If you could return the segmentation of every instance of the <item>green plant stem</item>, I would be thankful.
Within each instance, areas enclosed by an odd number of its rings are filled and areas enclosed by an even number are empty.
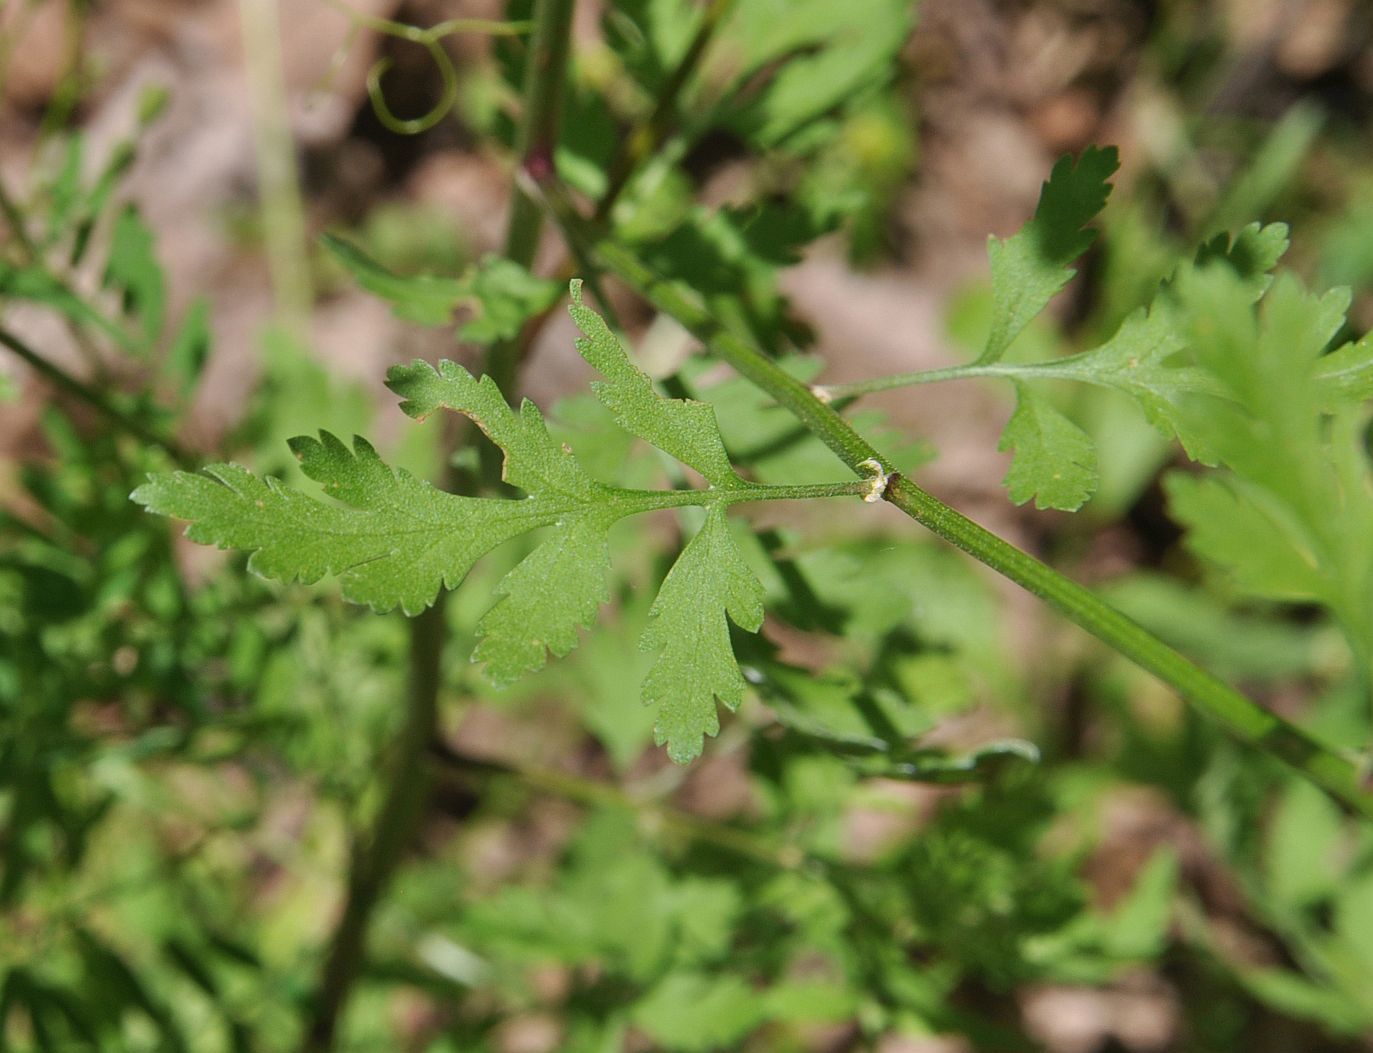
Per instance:
[[[713,0],[702,17],[702,22],[679,63],[664,82],[662,90],[649,117],[623,138],[608,168],[607,184],[594,207],[598,229],[606,221],[637,168],[660,150],[671,137],[677,125],[681,92],[699,66],[718,27],[737,0]],[[577,248],[568,244],[570,258],[558,270],[557,280],[564,283],[581,271],[595,297],[614,328],[620,328],[614,318],[613,306],[594,283],[597,271],[578,255]],[[542,311],[526,325],[518,344],[517,358],[522,357],[551,317],[559,311],[555,303]],[[526,196],[537,204],[539,199],[538,180],[532,180],[535,190]]]
[[[711,0],[702,16],[701,22],[682,57],[664,82],[649,118],[623,139],[608,168],[606,187],[596,204],[592,222],[599,225],[608,220],[611,211],[637,168],[661,149],[671,136],[678,123],[680,96],[691,77],[699,66],[718,27],[734,7],[735,0]]]
[[[730,488],[654,490],[615,489],[613,492],[626,516],[672,508],[701,507],[719,504],[727,505],[784,500],[809,500],[840,497],[864,496],[872,492],[875,483],[871,480],[808,484],[747,484]]]
[[[431,757],[433,744],[438,740],[442,659],[446,630],[446,592],[440,592],[434,605],[410,623],[410,677],[404,725],[390,761],[385,796],[367,842],[354,852],[343,909],[330,941],[318,993],[307,1023],[300,1053],[327,1053],[333,1048],[341,1020],[367,954],[367,937],[374,910],[412,843],[420,825],[433,776]],[[521,146],[522,170],[538,167],[537,160],[545,151],[550,163],[557,130],[569,48],[573,0],[536,0]],[[507,257],[528,268],[535,259],[543,218],[537,203],[521,208],[522,192],[516,186],[505,248]],[[519,361],[519,340],[494,344],[485,355],[484,371],[494,377],[508,396],[513,388]],[[499,461],[487,457],[483,463],[484,477],[499,478]]]
[[[516,143],[517,169],[505,246],[506,257],[528,269],[534,262],[544,218],[538,202],[526,191],[521,173],[538,182],[552,177],[570,44],[574,0],[536,0],[533,13],[534,27],[527,56],[523,89],[524,106]],[[491,375],[503,392],[510,392],[519,358],[507,348],[491,356]]]
[[[989,364],[972,364],[895,374],[842,384],[813,386],[812,391],[823,401],[830,402],[856,398],[863,395],[910,386],[973,378],[1024,378],[1030,376],[1039,378],[1082,379],[1067,370],[1054,368],[1056,363],[1015,364],[998,362]]]
[[[56,387],[91,407],[120,429],[147,445],[158,447],[168,454],[178,465],[185,467],[191,465],[191,458],[176,442],[151,430],[136,418],[117,407],[102,393],[49,361],[36,352],[17,336],[6,329],[0,328],[0,343]]]
[[[842,384],[812,386],[812,392],[823,401],[847,403],[863,395],[905,387],[956,380],[984,378],[1037,380],[1042,379],[1057,379],[1086,383],[1100,383],[1072,366],[1074,355],[1067,358],[1031,363],[1013,363],[1001,362],[982,364],[971,364],[895,374]],[[1217,384],[1215,393],[1223,394]]]
[[[4,218],[16,242],[20,247],[27,261],[32,262],[39,258],[39,252],[28,231],[22,214],[2,180],[0,180],[0,213]]]
[[[969,519],[907,479],[895,477],[883,498],[947,541],[1036,595],[1074,622],[1175,689],[1184,700],[1226,728],[1238,740],[1286,762],[1363,817],[1373,819],[1373,798],[1356,764],[1267,710],[1204,670],[1084,588]],[[595,241],[585,220],[575,212],[559,186],[547,185],[544,202],[568,238],[582,240],[584,252],[637,291],[661,312],[670,315],[738,372],[775,398],[853,470],[863,472],[867,462],[877,462],[885,472],[893,472],[891,462],[855,431],[843,417],[805,385],[783,371],[755,347],[718,324],[689,292],[660,278],[632,253],[608,240]]]
[[[1302,772],[1366,817],[1373,820],[1373,796],[1361,786],[1356,766],[1278,716],[1266,710],[1204,670],[1086,589],[962,515],[907,479],[898,479],[887,489],[887,500],[946,540],[1017,583],[1177,691],[1185,699],[1225,727],[1235,738],[1274,756]]]
[[[409,845],[422,816],[434,773],[425,758],[437,726],[443,638],[446,630],[442,606],[435,605],[410,622],[411,634],[409,681],[405,722],[394,747],[387,792],[373,824],[369,842],[355,849],[349,873],[344,908],[326,959],[319,992],[301,1048],[305,1053],[322,1053],[333,1048],[341,1015],[364,961],[371,916]]]
[[[644,798],[615,785],[584,777],[527,765],[474,757],[456,751],[442,743],[435,743],[434,752],[447,768],[485,778],[510,778],[534,790],[590,806],[624,808],[643,815],[651,826],[657,826],[678,836],[705,843],[780,869],[823,872],[829,864],[792,845],[779,845],[743,830]]]
[[[295,149],[290,130],[277,0],[238,0],[252,114],[263,233],[279,323],[299,345],[307,343],[309,314],[313,296],[306,252],[306,224],[295,159]]]

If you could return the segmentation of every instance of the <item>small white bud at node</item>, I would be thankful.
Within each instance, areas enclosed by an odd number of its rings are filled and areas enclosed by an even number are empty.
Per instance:
[[[882,465],[874,458],[870,458],[860,463],[859,468],[870,474],[869,489],[863,496],[863,500],[868,503],[875,503],[882,500],[893,474],[885,471]]]

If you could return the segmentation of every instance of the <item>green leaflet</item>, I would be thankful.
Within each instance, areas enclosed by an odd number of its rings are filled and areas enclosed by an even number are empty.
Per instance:
[[[1073,510],[1085,503],[1095,490],[1098,479],[1094,446],[1090,437],[1028,385],[1017,383],[1017,407],[1004,430],[999,446],[1001,450],[1014,449],[1012,465],[1003,482],[1012,500],[1019,504],[1035,498],[1037,507]]]
[[[1016,336],[1040,313],[1076,273],[1068,266],[1091,246],[1095,234],[1082,228],[1103,208],[1111,188],[1107,181],[1119,166],[1115,148],[1092,148],[1086,150],[1075,163],[1069,155],[1059,160],[1043,187],[1034,218],[1009,240],[989,239],[994,305],[993,325],[979,363],[999,361]]]
[[[184,472],[151,476],[131,497],[150,511],[192,522],[185,534],[194,542],[250,551],[250,570],[275,581],[313,583],[328,574],[339,575],[345,597],[381,612],[399,606],[408,614],[416,614],[432,603],[440,587],[457,587],[477,559],[508,539],[556,519],[557,511],[524,503],[500,507],[500,503],[449,494],[383,463],[366,440],[356,439],[352,451],[330,433],[322,433],[319,440],[301,437],[291,442],[304,472],[343,504],[327,504],[233,464],[208,465],[203,474]]]
[[[1187,545],[1207,562],[1221,568],[1236,587],[1258,598],[1320,602],[1338,619],[1360,661],[1369,661],[1373,638],[1373,555],[1366,544],[1373,527],[1370,469],[1363,438],[1365,408],[1347,400],[1359,385],[1333,400],[1330,378],[1360,352],[1347,352],[1330,367],[1320,353],[1343,324],[1349,295],[1340,289],[1319,297],[1304,292],[1293,278],[1282,276],[1255,305],[1251,284],[1227,268],[1209,266],[1186,276],[1179,289],[1198,363],[1221,387],[1225,396],[1191,408],[1186,426],[1203,437],[1227,472],[1198,480],[1175,475],[1166,480],[1173,513],[1188,529]]]
[[[1212,270],[1230,275],[1236,297],[1249,306],[1264,296],[1273,280],[1271,272],[1289,243],[1286,226],[1251,224],[1232,237],[1224,233],[1211,239],[1159,289],[1151,305],[1129,314],[1109,340],[1093,349],[1069,356],[1028,362],[1002,361],[1004,350],[1073,274],[1063,265],[1090,244],[1091,234],[1080,227],[1103,204],[1114,162],[1113,151],[1088,150],[1074,167],[1069,156],[1059,162],[1045,187],[1035,218],[1008,242],[992,241],[993,279],[991,334],[982,357],[969,365],[914,372],[824,388],[831,399],[924,383],[976,377],[1012,380],[1019,402],[999,446],[1016,452],[1005,482],[1017,504],[1034,498],[1038,507],[1075,511],[1095,492],[1097,477],[1094,442],[1030,386],[1042,380],[1066,380],[1115,390],[1134,399],[1151,425],[1168,437],[1177,439],[1192,459],[1212,466],[1219,460],[1207,414],[1224,402],[1235,404],[1234,393],[1202,361],[1194,345],[1200,338],[1179,295],[1198,273]],[[1311,379],[1327,407],[1359,400],[1361,392],[1373,391],[1373,351],[1363,342],[1349,345],[1322,362]],[[1317,328],[1328,340],[1342,323],[1342,308],[1332,300]]]
[[[1302,525],[1289,521],[1281,505],[1259,489],[1222,478],[1197,478],[1174,472],[1164,480],[1171,514],[1189,527],[1187,546],[1197,555],[1228,570],[1231,582],[1250,595],[1292,602],[1316,602],[1325,592],[1315,557]]]
[[[113,229],[110,249],[103,280],[105,287],[121,291],[125,312],[139,319],[144,348],[156,341],[163,331],[166,307],[166,288],[162,269],[156,258],[153,234],[133,207],[129,206],[120,212]]]
[[[514,261],[496,256],[486,256],[464,279],[464,296],[479,305],[479,314],[459,327],[458,333],[461,339],[484,345],[515,338],[528,320],[556,303],[562,292],[561,283],[537,277]]]
[[[129,334],[106,318],[63,282],[43,269],[29,266],[17,267],[0,258],[0,298],[28,301],[46,306],[79,324],[87,326],[104,334],[125,350],[132,351],[136,345]]]
[[[1148,310],[1141,308],[1126,318],[1115,335],[1098,348],[1052,362],[1045,371],[1055,376],[1118,390],[1134,399],[1150,423],[1164,434],[1178,439],[1194,460],[1210,461],[1203,438],[1188,428],[1184,410],[1190,398],[1196,394],[1221,395],[1221,389],[1212,376],[1194,366],[1168,363],[1188,347],[1174,308],[1162,298]]]
[[[787,144],[835,110],[892,79],[893,63],[913,20],[916,7],[907,0],[856,0],[842,5],[826,0],[735,0],[719,30],[699,78],[703,89],[691,90],[689,98],[701,93],[718,111],[711,117],[765,149]],[[606,40],[650,95],[655,94],[688,45],[702,18],[702,8],[688,0],[628,0],[607,6],[603,16]],[[686,111],[695,115],[707,107],[697,104]]]
[[[621,426],[698,471],[713,486],[726,488],[742,485],[729,460],[712,405],[692,400],[662,398],[653,388],[650,378],[633,364],[602,318],[582,303],[580,279],[571,283],[572,304],[569,311],[584,335],[575,345],[582,356],[607,379],[592,383],[593,391]]]
[[[488,677],[497,684],[510,683],[543,665],[545,649],[562,658],[578,645],[578,627],[593,625],[600,606],[610,598],[606,579],[610,569],[608,531],[616,516],[605,513],[590,512],[559,521],[558,529],[501,580],[496,591],[502,598],[477,624],[478,643],[472,660],[484,663]]]
[[[469,417],[505,454],[503,479],[533,497],[553,493],[561,494],[573,503],[589,504],[611,499],[611,492],[586,474],[569,449],[562,447],[549,433],[541,412],[533,403],[525,399],[518,412],[511,409],[494,380],[487,375],[476,379],[458,364],[443,359],[436,368],[422,361],[390,368],[386,385],[403,398],[400,409],[411,416],[422,420],[440,408],[448,408]]]
[[[664,1048],[690,1053],[705,1053],[723,1048],[735,1048],[764,1019],[768,1009],[751,985],[738,975],[727,973],[715,976],[696,972],[676,972],[667,976],[633,1007],[632,1020]]]
[[[1331,413],[1343,406],[1356,405],[1373,397],[1373,333],[1358,340],[1347,343],[1319,360],[1314,371],[1322,408]]]
[[[1200,269],[1216,263],[1225,263],[1244,283],[1252,300],[1257,301],[1271,284],[1273,271],[1290,245],[1289,229],[1285,223],[1262,224],[1254,221],[1244,227],[1232,237],[1226,232],[1219,233],[1200,246],[1195,254],[1194,266]]]
[[[892,62],[913,21],[914,6],[905,0],[855,0],[841,5],[829,0],[742,0],[721,35],[736,51],[721,63],[736,70],[736,98],[724,106],[730,128],[762,146],[775,147],[842,104],[892,77]],[[783,57],[789,60],[753,90],[740,90]]]
[[[443,325],[450,322],[453,310],[463,295],[463,284],[456,279],[424,275],[403,276],[394,273],[367,254],[342,238],[326,233],[321,236],[322,243],[362,288],[391,303],[395,314],[402,319],[426,325]]]
[[[1090,436],[1055,408],[1027,382],[1040,378],[1069,380],[1117,390],[1133,398],[1151,424],[1166,436],[1177,438],[1192,459],[1212,464],[1216,460],[1203,429],[1191,427],[1196,396],[1224,397],[1224,388],[1213,375],[1195,366],[1171,361],[1186,351],[1188,345],[1177,308],[1164,294],[1147,311],[1142,308],[1129,315],[1113,337],[1097,348],[1060,359],[1030,364],[995,367],[1016,382],[1017,408],[1004,431],[999,448],[1015,450],[1012,466],[1005,480],[1011,499],[1020,504],[1034,497],[1037,507],[1074,511],[1094,494],[1098,479],[1095,446]]]
[[[187,397],[199,380],[210,354],[212,338],[209,301],[204,298],[198,298],[189,307],[179,329],[171,339],[165,362],[166,371],[176,382],[179,391],[183,397]]]
[[[425,325],[439,326],[449,324],[458,305],[467,302],[477,305],[478,315],[459,326],[458,334],[462,339],[484,345],[515,337],[528,319],[554,305],[562,291],[558,283],[536,277],[514,261],[490,255],[475,265],[460,279],[426,275],[398,275],[346,240],[326,233],[322,243],[362,288],[391,303],[397,317]]]
[[[1016,381],[1020,405],[1003,435],[1001,448],[1016,447],[1016,457],[1006,483],[1017,504],[1035,496],[1037,507],[1074,511],[1091,496],[1096,484],[1095,452],[1089,437],[1041,399],[1030,396],[1027,382],[1039,379],[1061,379],[1114,389],[1132,398],[1155,429],[1179,441],[1191,459],[1214,465],[1219,455],[1214,446],[1213,414],[1219,412],[1217,400],[1234,401],[1229,387],[1194,354],[1188,311],[1178,298],[1178,287],[1186,287],[1199,270],[1220,269],[1231,275],[1236,297],[1249,304],[1261,297],[1272,281],[1271,271],[1287,246],[1286,226],[1251,224],[1234,237],[1219,235],[1198,249],[1197,263],[1183,268],[1171,283],[1163,288],[1148,309],[1140,308],[1127,317],[1110,340],[1093,349],[1063,358],[1025,364],[994,363],[981,368],[989,375],[1003,375]],[[1329,400],[1352,397],[1365,387],[1373,387],[1367,352],[1354,345],[1317,372]],[[1334,332],[1339,305],[1327,305],[1329,317],[1319,331]]]
[[[291,441],[302,468],[334,501],[321,501],[235,465],[213,465],[201,474],[181,472],[152,476],[132,497],[151,511],[191,521],[186,535],[197,542],[250,551],[250,569],[278,581],[314,582],[327,574],[339,575],[347,598],[383,610],[397,607],[414,615],[433,602],[440,588],[456,588],[479,558],[514,537],[543,526],[553,531],[496,586],[497,602],[479,622],[474,657],[499,684],[542,668],[549,652],[559,657],[571,651],[608,597],[609,529],[623,517],[655,509],[697,505],[706,508],[705,522],[669,571],[652,607],[642,646],[655,656],[643,686],[643,700],[659,707],[655,739],[680,763],[700,755],[703,737],[718,732],[717,698],[732,710],[742,701],[745,684],[734,656],[727,621],[756,632],[763,619],[763,588],[744,561],[726,523],[726,507],[738,501],[855,493],[854,484],[770,488],[744,481],[731,468],[712,408],[703,402],[660,397],[598,315],[581,302],[579,284],[573,283],[571,312],[585,335],[577,347],[605,378],[594,386],[597,396],[620,425],[695,469],[712,485],[706,490],[642,490],[608,486],[588,475],[571,450],[551,436],[540,410],[528,400],[513,410],[490,377],[475,378],[455,363],[397,365],[387,381],[409,415],[422,418],[443,406],[469,416],[505,454],[503,478],[526,495],[518,500],[454,495],[386,465],[363,438],[350,449],[329,433]]]
[[[763,621],[763,587],[744,561],[726,523],[722,504],[711,508],[700,531],[692,538],[664,580],[640,646],[659,655],[643,685],[644,702],[660,707],[654,741],[667,747],[670,758],[683,764],[701,753],[703,735],[716,735],[719,727],[715,704],[716,697],[733,711],[742,701],[746,685],[734,657],[726,616],[745,631],[757,632]]]

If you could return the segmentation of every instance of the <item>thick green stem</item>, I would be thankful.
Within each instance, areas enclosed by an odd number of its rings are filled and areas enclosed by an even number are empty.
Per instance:
[[[1222,724],[1236,739],[1288,763],[1362,816],[1373,820],[1373,798],[1357,765],[1214,677],[1087,590],[959,513],[907,479],[897,477],[885,488],[884,499],[946,540],[1023,587],[1177,691],[1193,707]],[[583,250],[666,314],[673,317],[736,370],[790,411],[854,471],[869,472],[874,462],[890,474],[891,462],[856,432],[835,409],[745,341],[715,322],[692,294],[660,278],[630,252],[610,241],[595,241],[585,220],[575,213],[559,187],[545,187],[545,202],[567,236],[583,242]]]
[[[1373,820],[1373,796],[1362,786],[1357,766],[1307,735],[1304,731],[1265,709],[1204,670],[1086,589],[962,515],[908,480],[898,478],[888,490],[885,499],[951,543],[1016,582],[1104,642],[1175,689],[1186,701],[1223,725],[1237,739],[1276,757],[1302,772],[1364,816]]]

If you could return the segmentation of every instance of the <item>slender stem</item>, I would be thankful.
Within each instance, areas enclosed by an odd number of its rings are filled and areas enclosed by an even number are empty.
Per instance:
[[[1358,814],[1373,820],[1373,797],[1357,765],[1214,677],[1084,588],[969,519],[907,479],[895,477],[883,494],[886,500],[947,541],[1033,593],[1068,618],[1174,688],[1192,706],[1224,726],[1237,740],[1275,756],[1311,779]],[[754,347],[714,321],[694,297],[675,284],[660,279],[634,255],[610,241],[590,241],[586,221],[576,214],[558,186],[545,187],[545,203],[568,237],[582,239],[585,252],[640,293],[659,310],[675,318],[733,368],[776,399],[856,472],[873,462],[892,473],[891,462],[860,436],[838,412]]]
[[[874,492],[872,480],[829,483],[751,485],[744,489],[719,491],[721,500],[728,504],[759,501],[788,500],[808,500],[847,496],[865,496]]]
[[[6,188],[4,182],[0,179],[0,212],[10,229],[13,236],[23,252],[27,261],[34,262],[39,258],[38,250],[27,230],[22,214]]]
[[[536,790],[587,805],[626,808],[646,814],[662,827],[684,837],[703,842],[781,869],[817,871],[825,867],[825,862],[792,845],[778,845],[746,831],[637,796],[618,786],[579,776],[528,765],[479,758],[460,753],[443,743],[435,743],[434,752],[446,767],[484,777],[508,777]]]
[[[1059,379],[1110,387],[1109,382],[1076,362],[1094,353],[1089,351],[1078,355],[1032,363],[977,363],[896,374],[836,385],[814,385],[811,390],[823,401],[848,403],[862,395],[904,387],[955,380],[979,378],[1026,379]],[[1213,383],[1203,390],[1223,397],[1226,393],[1221,385]],[[1202,383],[1197,376],[1188,379],[1193,384]]]
[[[290,130],[277,0],[239,0],[240,14],[253,125],[262,224],[278,320],[298,343],[307,340],[309,311],[313,296],[306,253],[306,224],[295,159],[295,148]]]
[[[652,112],[647,120],[623,139],[608,169],[606,187],[596,205],[592,223],[598,224],[605,222],[636,169],[659,150],[671,136],[677,123],[680,95],[700,64],[718,27],[734,6],[735,0],[711,0],[702,17],[702,21],[679,62],[664,82]]]
[[[733,8],[736,0],[712,0],[696,33],[679,63],[665,81],[659,97],[648,119],[622,139],[616,154],[608,167],[607,184],[594,208],[597,224],[607,219],[637,167],[657,153],[673,134],[677,121],[681,93],[702,60],[718,26]],[[611,304],[596,285],[596,269],[578,255],[576,248],[568,244],[571,259],[559,267],[559,280],[565,282],[580,271],[609,319],[612,313]],[[557,304],[549,306],[527,323],[520,337],[515,355],[517,360],[523,356],[547,322],[558,310]],[[541,195],[536,178],[533,191],[524,191],[526,199],[536,201]]]
[[[177,463],[184,466],[191,462],[187,453],[174,441],[153,431],[136,418],[117,407],[105,395],[44,358],[14,334],[0,327],[0,344],[7,348],[35,371],[57,387],[88,405],[121,429],[146,444],[161,448]]]
[[[613,491],[625,516],[666,509],[721,504],[727,505],[784,500],[811,500],[839,497],[866,496],[882,492],[877,480],[806,484],[747,484],[729,488],[659,490],[617,489]]]
[[[405,724],[393,754],[385,796],[369,839],[353,856],[343,911],[328,948],[319,992],[306,1027],[300,1053],[326,1053],[333,1049],[339,1024],[366,958],[368,932],[374,910],[413,840],[424,813],[424,805],[432,780],[431,749],[438,736],[438,713],[447,593],[441,591],[433,607],[411,622],[410,677]],[[573,0],[536,0],[521,146],[522,168],[536,170],[539,156],[551,161],[566,74]],[[535,258],[543,215],[538,206],[520,208],[521,191],[516,187],[506,245],[506,256],[528,268]],[[518,340],[495,344],[487,351],[484,371],[494,377],[508,397],[512,392],[519,359]],[[483,468],[489,477],[499,477],[498,463],[488,459]]]
[[[954,380],[988,377],[1014,377],[1032,371],[1041,376],[1054,374],[1050,371],[1034,366],[1019,366],[1011,364],[997,363],[982,365],[973,364],[896,374],[848,383],[831,385],[813,385],[812,390],[822,401],[829,402],[854,398],[867,394],[903,387]]]
[[[322,1053],[333,1048],[341,1015],[365,959],[366,942],[372,914],[409,845],[422,816],[433,776],[432,768],[425,760],[437,726],[442,647],[445,626],[442,606],[435,605],[411,621],[410,668],[405,722],[394,748],[387,793],[374,822],[369,842],[356,849],[349,873],[344,910],[335,932],[325,964],[320,989],[301,1048],[304,1053]]]
[[[566,68],[570,46],[573,0],[536,0],[533,16],[535,25],[526,62],[523,96],[525,104],[516,144],[519,170],[538,182],[553,175]],[[505,248],[506,257],[527,268],[533,265],[542,224],[542,210],[516,178]],[[493,364],[496,370],[493,377],[504,392],[508,391],[516,365],[513,355],[501,354]]]
[[[330,5],[347,17],[356,25],[412,42],[423,44],[460,33],[475,33],[496,36],[514,36],[528,33],[534,23],[527,21],[507,21],[477,18],[453,18],[429,27],[423,27],[372,15],[358,10],[342,0],[326,0]]]

